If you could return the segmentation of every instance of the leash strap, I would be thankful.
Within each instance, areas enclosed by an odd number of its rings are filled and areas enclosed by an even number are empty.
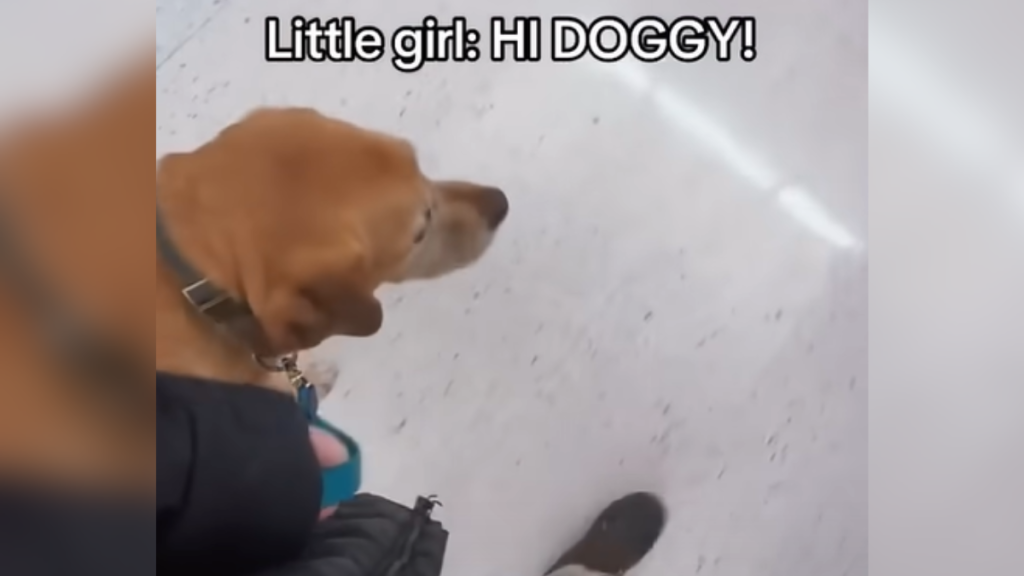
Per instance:
[[[321,474],[322,485],[321,502],[321,508],[326,508],[351,499],[358,492],[361,482],[362,455],[358,443],[342,431],[323,419],[318,414],[318,402],[315,390],[312,384],[298,388],[298,402],[311,425],[329,434],[338,440],[346,447],[349,458],[345,463],[339,466],[323,470]]]
[[[321,474],[322,483],[321,508],[333,506],[349,500],[354,497],[359,490],[361,482],[362,453],[357,442],[339,429],[317,416],[313,420],[311,424],[333,436],[345,445],[350,459],[340,466],[323,470]]]

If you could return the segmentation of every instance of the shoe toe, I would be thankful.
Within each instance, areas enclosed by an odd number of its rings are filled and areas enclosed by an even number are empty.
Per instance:
[[[655,494],[640,492],[628,495],[612,503],[601,512],[584,537],[564,554],[547,574],[566,566],[574,565],[583,567],[590,571],[608,575],[621,574],[634,567],[648,554],[660,537],[667,519],[667,512],[661,500]]]

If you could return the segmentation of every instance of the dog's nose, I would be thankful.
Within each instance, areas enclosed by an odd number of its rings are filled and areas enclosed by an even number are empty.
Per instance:
[[[507,197],[503,191],[497,188],[485,188],[483,191],[483,198],[480,204],[481,210],[487,223],[492,230],[496,230],[505,220],[509,211],[509,202]]]

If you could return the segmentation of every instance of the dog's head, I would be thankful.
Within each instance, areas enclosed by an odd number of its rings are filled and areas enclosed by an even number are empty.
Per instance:
[[[214,139],[194,152],[169,155],[161,160],[158,170],[161,203],[183,248],[209,277],[249,304],[265,332],[267,352],[275,354],[310,348],[333,335],[368,336],[380,330],[384,313],[374,293],[381,284],[436,277],[472,264],[483,255],[508,212],[508,200],[500,189],[466,182],[435,182],[421,174],[413,147],[402,140],[336,120],[307,109],[262,109],[227,128]]]

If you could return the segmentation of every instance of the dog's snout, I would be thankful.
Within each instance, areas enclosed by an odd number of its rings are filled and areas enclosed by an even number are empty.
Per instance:
[[[489,226],[492,230],[496,229],[503,223],[507,216],[509,211],[509,202],[505,193],[501,190],[497,188],[487,188],[483,190],[483,195],[480,205],[481,210]]]

